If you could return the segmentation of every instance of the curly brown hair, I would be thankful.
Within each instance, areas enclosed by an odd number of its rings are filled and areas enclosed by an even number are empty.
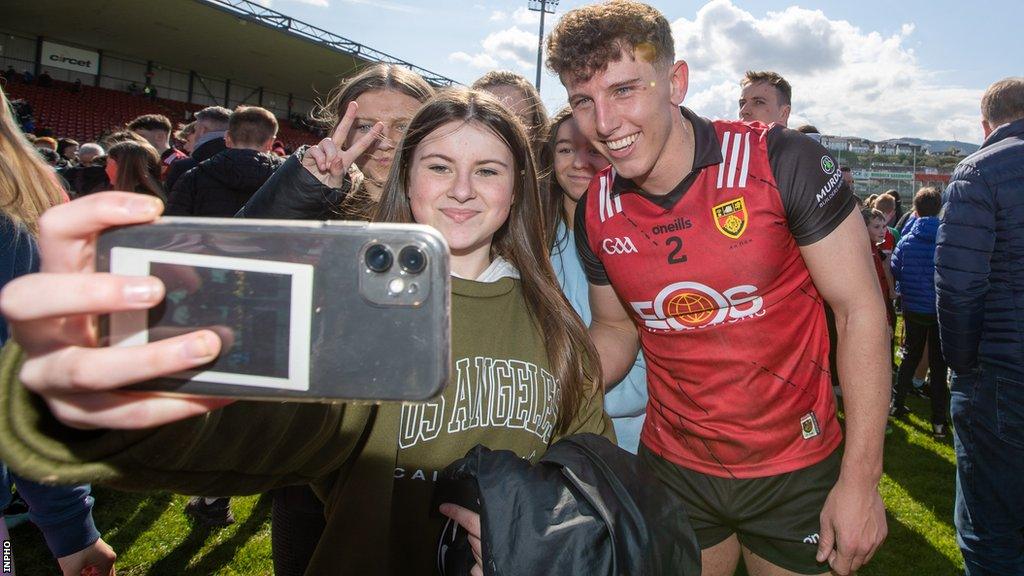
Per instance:
[[[670,64],[674,61],[674,43],[669,22],[659,11],[649,5],[631,0],[612,0],[604,3],[581,7],[566,13],[547,39],[547,67],[561,77],[570,73],[573,81],[581,82],[586,81],[596,73],[605,70],[608,64],[619,60],[623,52],[628,52],[651,63]]]

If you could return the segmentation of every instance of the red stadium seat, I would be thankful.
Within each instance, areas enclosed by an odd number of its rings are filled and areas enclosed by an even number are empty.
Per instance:
[[[104,133],[118,129],[137,116],[152,113],[165,115],[176,125],[185,121],[188,114],[200,110],[205,106],[161,98],[152,101],[142,96],[135,96],[121,91],[82,85],[80,93],[73,93],[69,90],[71,83],[55,80],[52,87],[46,88],[12,82],[4,87],[9,99],[25,99],[32,105],[36,129],[49,129],[58,137],[69,137],[83,143],[97,140]],[[293,127],[289,121],[279,119],[280,128],[278,138],[290,149],[319,141],[318,137],[307,131]]]

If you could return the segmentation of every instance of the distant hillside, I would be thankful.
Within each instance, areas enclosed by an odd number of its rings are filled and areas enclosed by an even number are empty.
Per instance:
[[[964,155],[969,155],[981,147],[976,144],[958,141],[949,141],[929,140],[907,137],[887,140],[884,142],[905,142],[925,146],[933,153],[942,153],[952,148],[956,148]]]

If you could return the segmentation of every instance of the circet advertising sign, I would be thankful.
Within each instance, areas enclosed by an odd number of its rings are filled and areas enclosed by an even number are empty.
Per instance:
[[[100,53],[55,43],[43,41],[40,61],[42,65],[94,75],[98,72]]]

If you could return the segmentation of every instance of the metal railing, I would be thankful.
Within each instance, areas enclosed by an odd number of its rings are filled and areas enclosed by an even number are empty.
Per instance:
[[[434,86],[449,86],[458,85],[456,81],[392,56],[291,17],[272,9],[264,7],[248,0],[195,0],[195,1],[221,9],[235,15],[268,27],[290,33],[318,43],[330,49],[362,59],[403,66],[417,73]]]

